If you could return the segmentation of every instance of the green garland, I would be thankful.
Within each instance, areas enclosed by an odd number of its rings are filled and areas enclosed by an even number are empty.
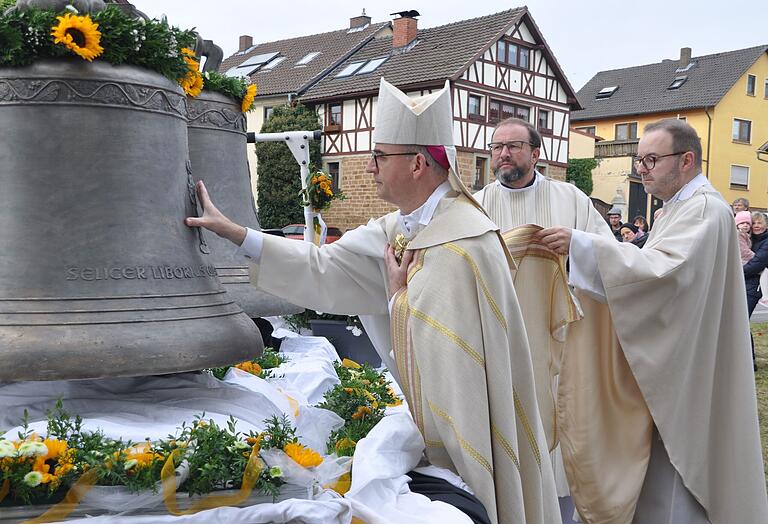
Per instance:
[[[204,89],[209,91],[216,92],[235,99],[240,103],[244,98],[248,85],[245,79],[239,77],[237,78],[229,77],[217,72],[209,71],[203,74]]]
[[[184,77],[189,67],[182,57],[181,49],[193,47],[197,35],[191,30],[183,30],[170,26],[164,21],[133,18],[115,6],[108,6],[103,10],[89,16],[97,24],[104,52],[96,60],[118,65],[133,65],[153,70],[174,81]],[[61,44],[55,44],[51,31],[57,23],[56,17],[69,11],[58,13],[49,10],[29,9],[0,15],[0,66],[22,67],[42,59],[75,57],[74,53]]]

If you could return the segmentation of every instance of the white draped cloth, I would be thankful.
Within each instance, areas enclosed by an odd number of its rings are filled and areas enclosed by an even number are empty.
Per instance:
[[[290,358],[274,373],[283,378],[266,380],[233,368],[222,382],[206,373],[186,373],[173,375],[74,381],[0,383],[0,425],[8,439],[15,439],[25,409],[29,411],[30,428],[41,435],[45,434],[45,413],[61,398],[66,411],[83,416],[85,429],[101,430],[109,437],[142,442],[145,438],[159,439],[175,433],[183,421],[191,422],[204,411],[205,417],[225,426],[230,415],[235,416],[238,432],[261,431],[267,418],[286,414],[295,426],[302,442],[322,452],[330,432],[341,426],[342,420],[334,413],[309,405],[319,401],[327,390],[339,382],[332,363],[339,360],[334,348],[325,338],[293,336],[285,339],[281,350]],[[405,521],[421,524],[464,524],[470,521],[467,516],[452,506],[410,492],[405,474],[417,466],[424,450],[424,442],[405,406],[389,409],[387,415],[366,438],[359,441],[354,459],[351,491],[343,499],[333,492],[307,486],[311,500],[289,499],[276,504],[268,503],[242,508],[226,507],[208,510],[189,516],[161,516],[111,515],[92,518],[88,522],[118,524],[165,524],[209,522],[242,523],[310,523],[349,524],[354,515],[368,524],[399,524]],[[135,501],[128,500],[126,507],[136,507]],[[99,488],[86,495],[91,497]]]

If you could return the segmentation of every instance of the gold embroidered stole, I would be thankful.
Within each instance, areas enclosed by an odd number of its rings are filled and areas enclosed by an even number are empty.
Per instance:
[[[401,382],[401,386],[414,420],[421,434],[426,439],[424,424],[421,384],[418,368],[411,341],[409,329],[411,312],[408,300],[407,288],[403,288],[396,294],[392,308],[391,331],[393,351]],[[417,250],[408,272],[407,282],[423,267],[425,250]]]
[[[556,393],[556,378],[559,373],[568,325],[582,318],[568,286],[565,264],[565,256],[558,255],[542,244],[536,242],[533,235],[543,228],[533,225],[525,225],[511,229],[503,234],[504,241],[517,266],[514,277],[516,291],[519,298],[530,346],[538,405],[550,452],[558,445],[558,431]]]

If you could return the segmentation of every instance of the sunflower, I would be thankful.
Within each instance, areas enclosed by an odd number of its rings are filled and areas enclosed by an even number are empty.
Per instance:
[[[98,24],[93,22],[89,16],[79,16],[68,13],[62,16],[57,16],[58,24],[52,28],[51,34],[54,38],[54,44],[62,44],[79,56],[84,59],[90,61],[102,54],[104,50],[100,45],[101,34],[98,30]]]
[[[181,51],[182,56],[187,66],[188,70],[184,77],[179,79],[179,83],[182,87],[187,95],[191,97],[196,97],[202,92],[203,86],[203,77],[199,69],[199,61],[195,59],[196,57],[195,52],[188,48],[183,48]]]
[[[303,467],[307,468],[317,466],[323,462],[323,457],[315,451],[296,442],[297,443],[289,443],[285,445],[284,452],[297,463]]]
[[[244,113],[250,110],[253,104],[254,99],[256,95],[257,89],[256,84],[252,84],[247,87],[241,106],[241,109]]]

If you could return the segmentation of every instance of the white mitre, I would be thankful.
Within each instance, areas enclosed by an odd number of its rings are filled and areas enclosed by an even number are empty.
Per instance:
[[[471,194],[462,182],[458,172],[453,134],[453,116],[451,102],[450,84],[448,80],[440,91],[417,97],[410,97],[381,77],[374,128],[372,139],[374,143],[431,146],[443,146],[450,165],[449,179],[454,189],[467,195],[474,202]]]

